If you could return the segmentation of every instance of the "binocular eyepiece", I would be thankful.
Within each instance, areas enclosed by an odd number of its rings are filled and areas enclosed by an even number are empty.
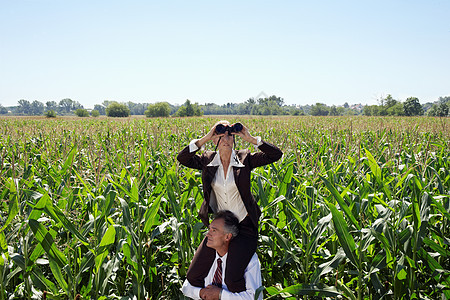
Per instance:
[[[223,134],[227,132],[231,135],[231,133],[236,133],[242,131],[243,127],[244,126],[240,123],[236,123],[232,125],[232,126],[220,124],[216,125],[216,126],[215,130],[216,134]]]

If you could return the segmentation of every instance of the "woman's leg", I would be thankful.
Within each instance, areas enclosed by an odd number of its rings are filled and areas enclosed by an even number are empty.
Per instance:
[[[196,252],[187,272],[187,278],[189,282],[192,286],[201,287],[201,288],[205,287],[204,282],[205,277],[207,276],[215,258],[216,253],[215,250],[206,246],[207,238],[205,237]]]
[[[256,250],[258,237],[258,230],[254,226],[249,217],[247,216],[240,224],[240,230],[238,236],[230,242],[228,253],[225,278],[225,282],[229,291],[234,292],[241,292],[246,290],[245,279],[244,277],[245,271],[250,261]]]

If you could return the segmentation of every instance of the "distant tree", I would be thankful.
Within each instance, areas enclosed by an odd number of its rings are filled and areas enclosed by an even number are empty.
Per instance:
[[[203,113],[197,103],[193,104],[192,105],[189,99],[187,99],[185,103],[178,109],[175,115],[178,116],[183,117],[188,116],[199,116],[203,115]]]
[[[252,110],[256,103],[256,102],[253,98],[249,98],[246,102],[239,104],[237,108],[237,114],[242,115],[247,115],[251,114]]]
[[[397,102],[397,103],[390,107],[386,110],[387,114],[387,115],[392,116],[404,116],[404,108],[402,103],[401,102]]]
[[[109,105],[113,103],[117,103],[117,101],[105,100],[102,102],[102,106],[105,107],[105,112],[106,114],[106,109]]]
[[[364,116],[372,116],[373,114],[373,105],[369,106],[370,105],[366,105],[365,107],[364,105],[363,111],[364,112],[362,112]]]
[[[436,115],[440,117],[445,117],[449,116],[449,104],[448,106],[447,102],[442,102],[438,105],[437,109],[437,113]]]
[[[106,109],[106,115],[109,117],[128,117],[130,114],[130,109],[126,106],[128,105],[118,103],[116,102],[111,102]]]
[[[97,117],[101,115],[100,114],[98,110],[92,110],[91,113],[92,118],[93,117]]]
[[[77,109],[75,112],[75,114],[79,117],[89,117],[89,112],[85,109]]]
[[[329,115],[332,116],[337,116],[339,115],[337,109],[338,108],[334,105],[330,107],[329,111]]]
[[[186,117],[187,115],[186,110],[186,106],[182,105],[184,106],[179,107],[179,108],[175,114],[175,116],[182,117]]]
[[[36,100],[35,100],[31,103],[31,107],[30,112],[29,114],[34,115],[42,115],[44,112],[44,104]]]
[[[424,110],[424,114],[428,115],[428,111],[434,104],[430,102],[426,102],[428,103],[424,103],[422,106],[423,110]]]
[[[184,105],[185,105],[186,109],[186,116],[194,116],[194,109],[189,99],[187,99]]]
[[[338,107],[337,108],[337,115],[342,116],[343,116],[348,109],[344,108],[346,107],[340,106]]]
[[[385,105],[384,105],[386,108],[387,109],[391,107],[392,107],[398,103],[398,100],[395,99],[391,96],[393,95],[388,94],[384,101]]]
[[[348,102],[345,102],[343,106],[346,110],[347,108],[348,110],[349,106]]]
[[[222,108],[218,105],[214,103],[205,103],[205,105],[200,105],[200,109],[202,110],[205,115],[214,115],[221,114],[221,112]],[[240,105],[242,105],[241,103]],[[239,112],[238,114],[240,114]]]
[[[0,104],[0,114],[7,114],[8,113],[8,109],[7,109]]]
[[[260,115],[280,115],[287,114],[287,110],[286,112],[282,107],[284,103],[284,100],[280,97],[278,97],[274,95],[271,96],[267,98],[260,98],[257,100],[257,104],[253,106],[251,114]]]
[[[442,99],[441,97],[439,102],[432,105],[430,109],[428,109],[427,114],[428,116],[432,116],[445,117],[449,116],[450,106],[450,102],[442,101]]]
[[[102,105],[97,104],[95,105],[94,106],[94,110],[98,111],[100,115],[106,115],[106,107]]]
[[[53,110],[47,110],[44,115],[48,118],[56,118],[56,114],[57,115],[55,111]]]
[[[445,96],[447,97],[439,97],[439,102],[442,103],[448,103],[446,104],[450,103],[450,96]]]
[[[18,101],[18,105],[19,104],[16,111],[17,113],[26,115],[30,114],[31,108],[31,103],[27,100],[22,99]]]
[[[384,111],[382,106],[376,105],[372,105],[370,106],[366,106],[363,111],[364,116],[365,115],[372,116],[378,116],[382,115],[382,111]]]
[[[423,115],[424,111],[421,104],[420,103],[418,98],[414,97],[410,97],[406,99],[404,105],[403,103],[404,115],[407,116],[414,116]]]
[[[437,115],[437,109],[438,105],[434,104],[426,111],[426,115],[432,117],[438,116]]]
[[[300,108],[294,106],[290,106],[287,111],[288,111],[290,115],[297,116],[301,116],[305,115],[304,111]]]
[[[170,107],[168,103],[166,102],[159,102],[157,103],[148,105],[148,107],[146,111],[145,110],[145,115],[148,117],[169,117],[170,115]]]
[[[319,103],[317,103],[311,107],[310,114],[313,116],[326,116],[329,114],[329,110],[327,106],[325,104]]]
[[[74,101],[72,106],[72,110],[81,109],[85,108],[82,106],[84,105],[81,105],[78,101]]]
[[[388,110],[392,107],[398,103],[398,101],[393,98],[391,94],[389,94],[384,98],[382,97],[379,101],[381,105],[380,106],[379,115],[383,115],[381,116],[387,115],[389,114]],[[392,109],[391,112],[393,111]]]
[[[149,104],[147,103],[138,103],[128,102],[127,104],[130,110],[130,114],[133,115],[144,115],[147,107],[148,107]]]
[[[74,101],[68,98],[67,98],[60,100],[59,105],[60,111],[64,113],[69,113],[71,112],[73,107]]]
[[[346,109],[343,114],[343,115],[348,116],[358,115],[360,113],[357,110],[353,109]]]
[[[60,100],[58,104],[58,111],[63,114],[69,114],[72,112],[77,110],[78,109],[83,109],[84,107],[77,101],[75,101],[69,98],[65,98],[65,99]]]
[[[45,105],[45,110],[47,111],[52,110],[56,111],[58,109],[58,105],[56,101],[47,101]]]

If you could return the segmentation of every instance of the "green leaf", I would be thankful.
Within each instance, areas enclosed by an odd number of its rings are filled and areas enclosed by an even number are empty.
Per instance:
[[[45,211],[52,217],[55,222],[59,223],[59,222],[63,224],[64,228],[76,236],[83,244],[87,246],[89,245],[88,241],[75,227],[70,220],[68,220],[66,216],[64,214],[61,209],[56,206],[52,205],[51,201],[47,201],[47,203],[45,207]]]
[[[407,275],[407,273],[404,267],[403,266],[397,274],[397,278],[400,280],[402,280],[406,279]]]
[[[332,219],[332,215],[331,213],[326,216],[320,219],[312,232],[307,246],[307,255],[309,255],[314,251],[316,251],[316,248],[319,241],[323,233],[327,228]]]
[[[109,253],[106,247],[114,243],[115,239],[116,232],[114,226],[110,225],[103,236],[101,241],[98,247],[98,252],[95,258],[95,269],[97,274],[98,272],[100,267],[103,262]]]
[[[54,294],[58,294],[58,290],[53,282],[52,282],[46,278],[46,277],[39,268],[35,267],[34,267],[31,272],[30,276],[33,283],[35,285],[42,290],[50,291]]]
[[[309,235],[309,232],[304,222],[301,218],[301,213],[288,201],[284,202],[287,203],[289,209],[292,213],[292,214],[297,221],[299,223],[300,227],[306,235]],[[284,199],[284,196],[283,197]]]
[[[136,234],[133,229],[133,221],[131,217],[129,206],[128,204],[123,198],[119,197],[118,198],[120,203],[122,207],[123,223],[123,224],[127,229],[129,233],[132,236],[133,240],[137,240]]]
[[[173,170],[169,170],[167,174],[166,175],[169,180],[167,186],[166,185],[167,191],[168,199],[172,209],[172,211],[175,215],[177,220],[181,220],[181,217],[178,203],[177,202],[177,198],[174,191],[173,186],[175,186],[176,185],[178,180],[176,178],[175,174]]]
[[[50,260],[49,263],[52,273],[60,286],[66,293],[67,294],[69,294],[70,293],[68,285],[61,271],[62,268],[58,265],[56,261],[52,260]]]
[[[100,241],[99,247],[107,246],[113,243],[114,243],[115,239],[116,232],[114,226],[115,225],[110,225],[102,238],[101,243]]]
[[[157,224],[158,222],[159,217],[158,213],[161,201],[161,199],[162,195],[158,197],[157,197],[150,207],[151,208],[147,209],[144,215],[145,222],[144,227],[144,232],[147,233],[149,232],[152,226]]]
[[[7,243],[5,235],[3,232],[0,232],[0,254],[3,253],[7,253],[8,248],[6,247],[8,246]]]
[[[77,151],[77,149],[76,145],[74,145],[71,150],[60,172],[60,174],[61,174],[65,175],[67,172],[70,166],[72,165],[74,157]]]
[[[356,244],[349,232],[347,224],[344,219],[343,216],[332,203],[327,203],[331,211],[333,218],[333,223],[335,228],[336,234],[343,249],[346,254],[347,258],[349,258],[353,265],[359,269],[360,268],[357,256],[355,252],[356,248]]]
[[[391,192],[388,188],[388,185],[383,182],[382,171],[382,170],[373,156],[369,151],[368,149],[365,149],[365,153],[368,159],[368,163],[373,175],[374,175],[376,180],[380,186],[381,188],[385,193],[388,198],[391,199]]]
[[[332,184],[325,178],[321,176],[319,176],[323,182],[324,182],[327,187],[327,188],[332,194],[339,204],[340,208],[344,211],[345,214],[356,228],[360,231],[361,228],[358,222],[354,216],[343,198]]]
[[[286,196],[287,190],[291,182],[293,174],[293,169],[294,165],[292,164],[290,164],[285,174],[281,183],[280,182],[278,196],[282,195]]]
[[[9,193],[10,191],[9,204],[8,217],[4,224],[0,229],[1,233],[12,221],[15,218],[19,211],[19,207],[17,189],[16,183],[14,179],[10,178],[8,178],[6,185],[7,187],[9,184]]]
[[[447,211],[441,203],[436,200],[439,199],[443,199],[447,197],[445,196],[440,196],[432,197],[430,196],[432,202],[435,207],[445,216],[447,220],[450,220],[450,213],[448,212]]]
[[[28,222],[32,231],[33,231],[35,237],[42,246],[47,254],[49,258],[49,260],[55,262],[62,269],[67,263],[65,255],[61,252],[57,248],[53,238],[44,226],[35,220],[29,220]]]
[[[133,273],[137,276],[138,265],[135,261],[134,256],[132,256],[132,253],[130,245],[128,243],[124,243],[123,246],[123,252],[127,260],[127,263],[131,265]]]
[[[48,201],[49,203],[50,198],[48,194],[44,194],[39,200],[31,212],[28,217],[29,220],[32,219],[36,220],[40,218],[42,214],[43,210],[47,204]]]
[[[330,261],[321,264],[316,268],[314,273],[311,278],[311,283],[314,284],[318,284],[321,276],[330,272],[338,267],[342,260],[346,257],[345,253],[341,248]]]
[[[282,290],[272,294],[272,297],[278,295],[287,293],[293,295],[305,295],[323,297],[332,297],[341,296],[341,294],[336,288],[320,284],[319,285],[297,284],[285,288]]]
[[[21,270],[26,271],[26,267],[25,260],[22,254],[15,253],[11,255],[11,258],[14,262]]]

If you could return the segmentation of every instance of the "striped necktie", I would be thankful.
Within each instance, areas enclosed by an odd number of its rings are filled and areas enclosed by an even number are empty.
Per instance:
[[[222,288],[222,261],[219,257],[217,260],[217,266],[213,279],[212,284],[220,288]]]

